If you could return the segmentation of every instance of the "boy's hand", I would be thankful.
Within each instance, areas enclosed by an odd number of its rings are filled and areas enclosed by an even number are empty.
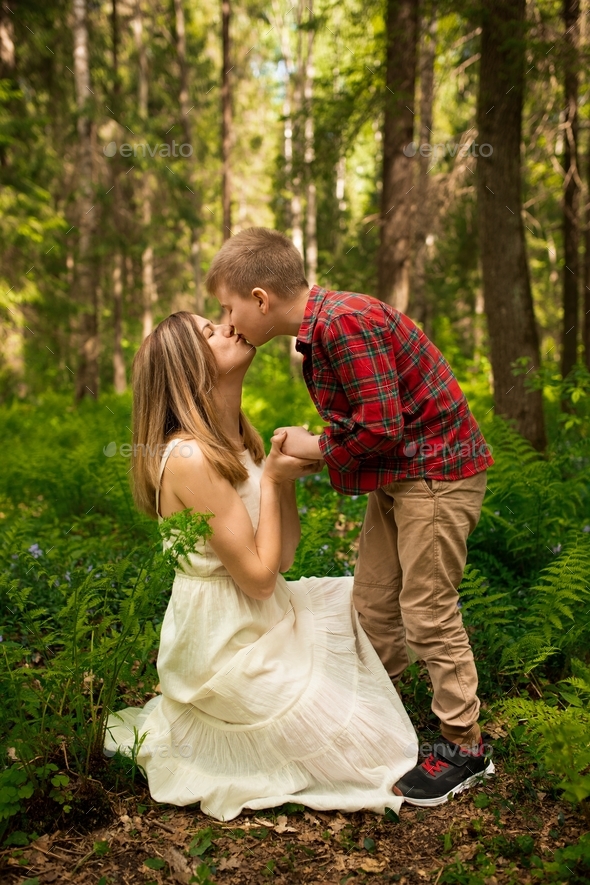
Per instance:
[[[287,436],[281,447],[282,453],[295,457],[323,462],[323,457],[319,445],[319,436],[311,433],[303,427],[297,426],[285,427],[275,430],[275,434],[286,432]]]

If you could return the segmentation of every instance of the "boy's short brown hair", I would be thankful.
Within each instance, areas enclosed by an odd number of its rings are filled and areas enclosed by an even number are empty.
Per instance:
[[[213,259],[205,280],[206,288],[214,296],[222,284],[231,291],[243,297],[248,297],[254,288],[259,287],[270,290],[278,297],[286,300],[296,297],[302,288],[309,288],[306,278],[302,257],[291,241],[284,235],[276,231],[260,227],[254,227],[245,230],[228,239]]]

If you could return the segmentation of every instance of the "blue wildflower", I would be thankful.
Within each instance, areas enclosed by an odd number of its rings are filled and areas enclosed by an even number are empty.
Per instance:
[[[44,554],[38,543],[35,543],[28,548],[28,552],[36,559],[40,558]]]

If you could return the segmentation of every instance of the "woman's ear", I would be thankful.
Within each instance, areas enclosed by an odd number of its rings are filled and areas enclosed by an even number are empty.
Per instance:
[[[268,314],[270,305],[269,293],[264,288],[257,287],[252,290],[251,295],[257,303],[262,314],[264,315]]]

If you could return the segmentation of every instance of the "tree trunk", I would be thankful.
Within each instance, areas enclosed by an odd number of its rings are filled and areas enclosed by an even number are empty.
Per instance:
[[[314,140],[313,101],[313,48],[315,32],[313,25],[313,0],[308,0],[307,7],[309,11],[309,28],[304,80],[304,97],[305,119],[304,128],[305,150],[304,159],[306,171],[306,241],[305,245],[306,267],[306,275],[310,288],[317,283],[317,222],[316,189],[314,178]]]
[[[525,0],[484,0],[481,7],[482,17],[480,84],[477,109],[479,152],[477,167],[478,216],[485,310],[487,317],[494,385],[494,406],[497,413],[515,421],[517,430],[539,449],[544,449],[546,442],[541,391],[526,391],[524,373],[515,376],[512,371],[513,362],[525,357],[531,368],[540,366],[539,345],[533,307],[522,217],[521,159],[520,154],[524,83],[525,21]],[[482,151],[483,145],[490,145],[494,153],[486,157]]]
[[[222,186],[223,240],[226,241],[231,235],[231,188],[230,155],[232,140],[232,100],[230,74],[231,65],[230,23],[231,13],[230,0],[222,0],[222,46],[223,50],[221,95],[222,113],[221,145],[222,149]]]
[[[383,181],[381,211],[381,237],[377,263],[378,278],[377,293],[381,299],[402,311],[406,311],[409,295],[410,245],[414,196],[413,191],[415,160],[402,152],[413,139],[414,101],[417,56],[418,4],[412,0],[387,0],[386,21],[387,46],[386,53],[386,83],[383,140]]]
[[[153,250],[150,242],[151,238],[152,202],[151,183],[149,173],[145,170],[141,173],[140,192],[140,199],[143,247],[142,252],[142,341],[150,334],[153,328],[153,308],[157,298],[157,292],[154,278],[153,255]],[[142,0],[138,0],[133,25],[136,49],[138,56],[138,114],[144,125],[148,118],[148,101],[149,85],[147,56],[143,28]]]
[[[566,106],[564,127],[564,168],[565,172],[563,222],[564,254],[563,283],[563,319],[561,366],[562,378],[566,377],[576,363],[579,332],[579,220],[580,183],[578,167],[578,117],[577,113],[578,95],[579,35],[579,0],[563,0],[563,20],[566,31],[565,36],[564,76]]]
[[[296,56],[290,80],[292,91],[293,149],[293,167],[291,183],[291,215],[292,239],[295,246],[303,257],[304,253],[303,230],[301,163],[302,156],[301,134],[303,61],[302,18],[304,0],[297,0],[297,11]]]
[[[126,241],[121,221],[121,204],[119,156],[118,152],[112,158],[111,165],[113,188],[113,222],[116,242],[116,246],[113,259],[112,280],[113,326],[113,383],[115,392],[122,393],[126,390],[126,380],[125,365],[122,345],[123,333],[123,296],[122,273],[123,259],[120,244]],[[111,101],[113,113],[116,121],[120,116],[120,84],[118,63],[119,31],[117,0],[112,0],[112,13],[111,17],[112,29],[113,77],[113,87]]]
[[[148,243],[142,251],[142,341],[150,334],[153,328],[153,306],[157,297],[154,275],[152,246]],[[142,216],[144,235],[150,236],[151,218],[151,197],[149,180],[146,172],[142,185]]]
[[[0,8],[0,78],[8,78],[13,76],[15,64],[14,23],[14,15],[9,10],[4,2]]]
[[[114,389],[116,393],[123,393],[126,389],[126,378],[125,365],[122,346],[123,318],[123,294],[122,271],[123,260],[121,252],[117,251],[114,256],[112,285],[113,289],[113,311],[114,333],[113,366]]]
[[[587,148],[586,170],[587,174],[586,201],[585,224],[585,251],[584,274],[584,325],[583,330],[585,353],[585,363],[590,372],[590,136],[589,136]]]
[[[94,209],[92,201],[92,151],[91,122],[88,109],[89,97],[91,96],[89,66],[87,14],[86,0],[73,0],[73,26],[75,90],[78,115],[77,126],[79,146],[78,177],[79,196],[78,203],[78,226],[79,230],[77,263],[75,269],[75,289],[79,307],[78,321],[79,353],[75,387],[75,393],[77,402],[87,395],[98,396],[99,371],[98,299],[92,250],[94,230]]]
[[[418,322],[425,331],[431,326],[432,307],[427,296],[426,275],[426,264],[428,252],[428,236],[432,231],[433,208],[430,204],[428,169],[431,161],[430,157],[418,154],[417,208],[414,241],[414,257],[412,277],[412,290],[408,310],[409,314]],[[419,145],[432,143],[435,50],[436,46],[436,20],[432,11],[429,16],[421,19],[422,29],[420,51],[420,116]]]
[[[191,241],[191,260],[195,292],[193,301],[194,309],[201,316],[204,312],[204,297],[202,289],[200,261],[200,224],[201,210],[200,189],[197,178],[197,159],[192,140],[192,128],[189,114],[192,109],[189,103],[188,71],[186,57],[185,22],[183,0],[174,0],[176,32],[176,45],[180,79],[179,101],[181,116],[181,125],[185,143],[193,148],[190,157],[185,158],[189,166],[189,187],[191,198],[193,219],[190,227]]]

